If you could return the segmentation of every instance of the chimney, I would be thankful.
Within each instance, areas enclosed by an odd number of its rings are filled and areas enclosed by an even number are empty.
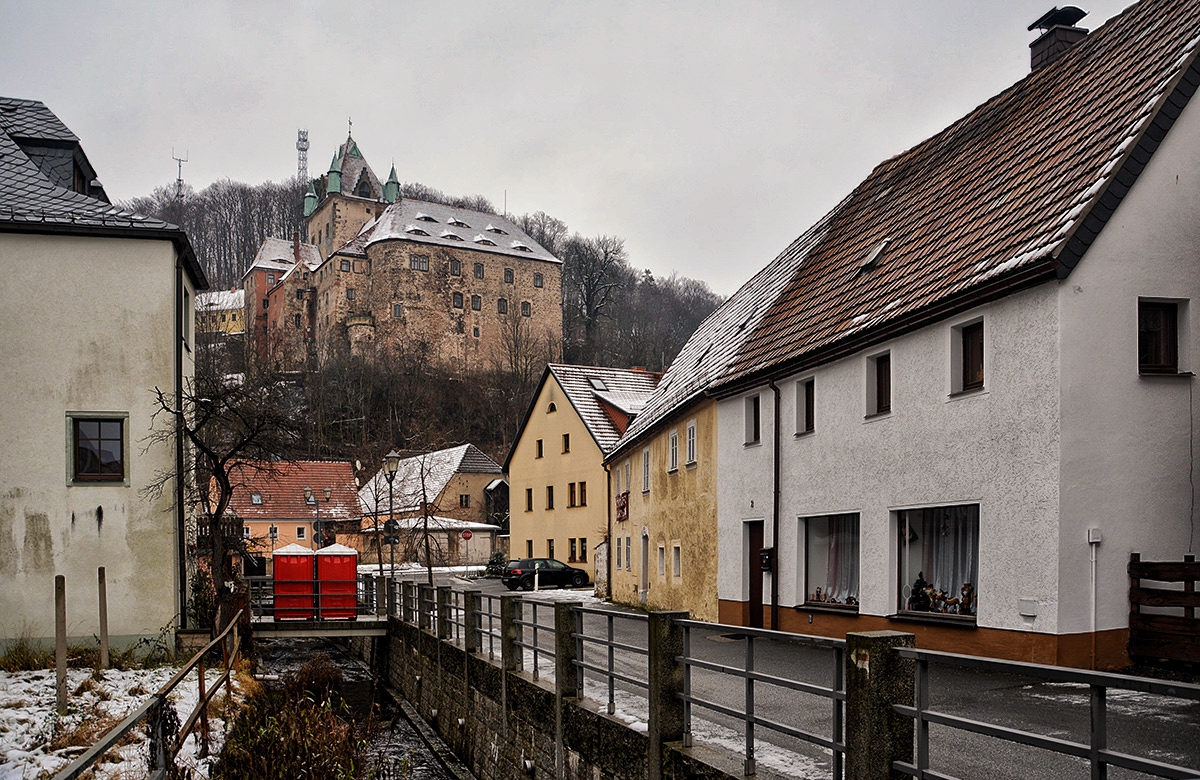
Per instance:
[[[1088,35],[1088,29],[1075,26],[1077,22],[1087,15],[1086,11],[1074,6],[1065,6],[1061,8],[1055,7],[1027,27],[1028,30],[1040,29],[1044,33],[1030,45],[1031,55],[1031,71],[1037,71],[1055,62],[1073,46]]]

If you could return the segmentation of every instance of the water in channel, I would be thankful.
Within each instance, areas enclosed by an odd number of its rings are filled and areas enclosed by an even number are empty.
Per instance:
[[[343,674],[342,694],[356,719],[366,719],[374,702],[378,707],[377,716],[385,724],[366,748],[367,759],[377,770],[375,776],[382,780],[453,780],[451,776],[432,753],[389,695],[375,685],[374,676],[365,662],[350,655],[342,645],[327,639],[277,639],[257,642],[260,659],[260,673],[278,676],[298,668],[317,653],[324,653],[330,656]],[[406,764],[408,769],[407,775],[401,770]]]

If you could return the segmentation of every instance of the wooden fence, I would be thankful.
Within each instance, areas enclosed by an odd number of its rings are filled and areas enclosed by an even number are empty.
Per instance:
[[[1128,570],[1130,581],[1129,655],[1136,660],[1158,661],[1165,660],[1200,664],[1200,620],[1197,616],[1200,599],[1197,584],[1200,580],[1200,565],[1190,553],[1182,562],[1142,562],[1139,552],[1131,554]],[[1167,583],[1182,583],[1182,589],[1167,587]],[[1148,614],[1146,608],[1155,608]]]

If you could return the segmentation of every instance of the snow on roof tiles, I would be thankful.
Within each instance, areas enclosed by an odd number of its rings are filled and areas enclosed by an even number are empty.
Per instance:
[[[618,440],[620,433],[600,402],[605,401],[629,414],[652,393],[659,380],[657,373],[640,370],[558,364],[550,364],[547,369],[556,380],[603,453],[607,453]],[[592,384],[593,379],[600,379],[607,389],[599,392]]]
[[[436,501],[452,477],[457,473],[502,473],[502,468],[474,445],[466,444],[459,446],[407,458],[400,461],[392,485],[392,505],[396,513],[419,511],[423,496],[429,502]],[[382,467],[358,492],[364,512],[368,514],[388,510],[388,483]]]
[[[274,464],[248,464],[239,471],[230,505],[230,511],[243,520],[340,520],[359,516],[363,513],[358,498],[353,463],[339,461],[296,461]],[[305,494],[305,487],[311,488],[313,499],[310,503]],[[261,503],[254,503],[254,495],[261,495]],[[326,499],[324,493],[325,488],[330,488],[330,498]]]

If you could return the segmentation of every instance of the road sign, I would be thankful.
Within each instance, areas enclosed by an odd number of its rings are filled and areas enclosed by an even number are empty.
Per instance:
[[[471,540],[473,533],[468,529],[462,530],[462,538],[465,540]]]

